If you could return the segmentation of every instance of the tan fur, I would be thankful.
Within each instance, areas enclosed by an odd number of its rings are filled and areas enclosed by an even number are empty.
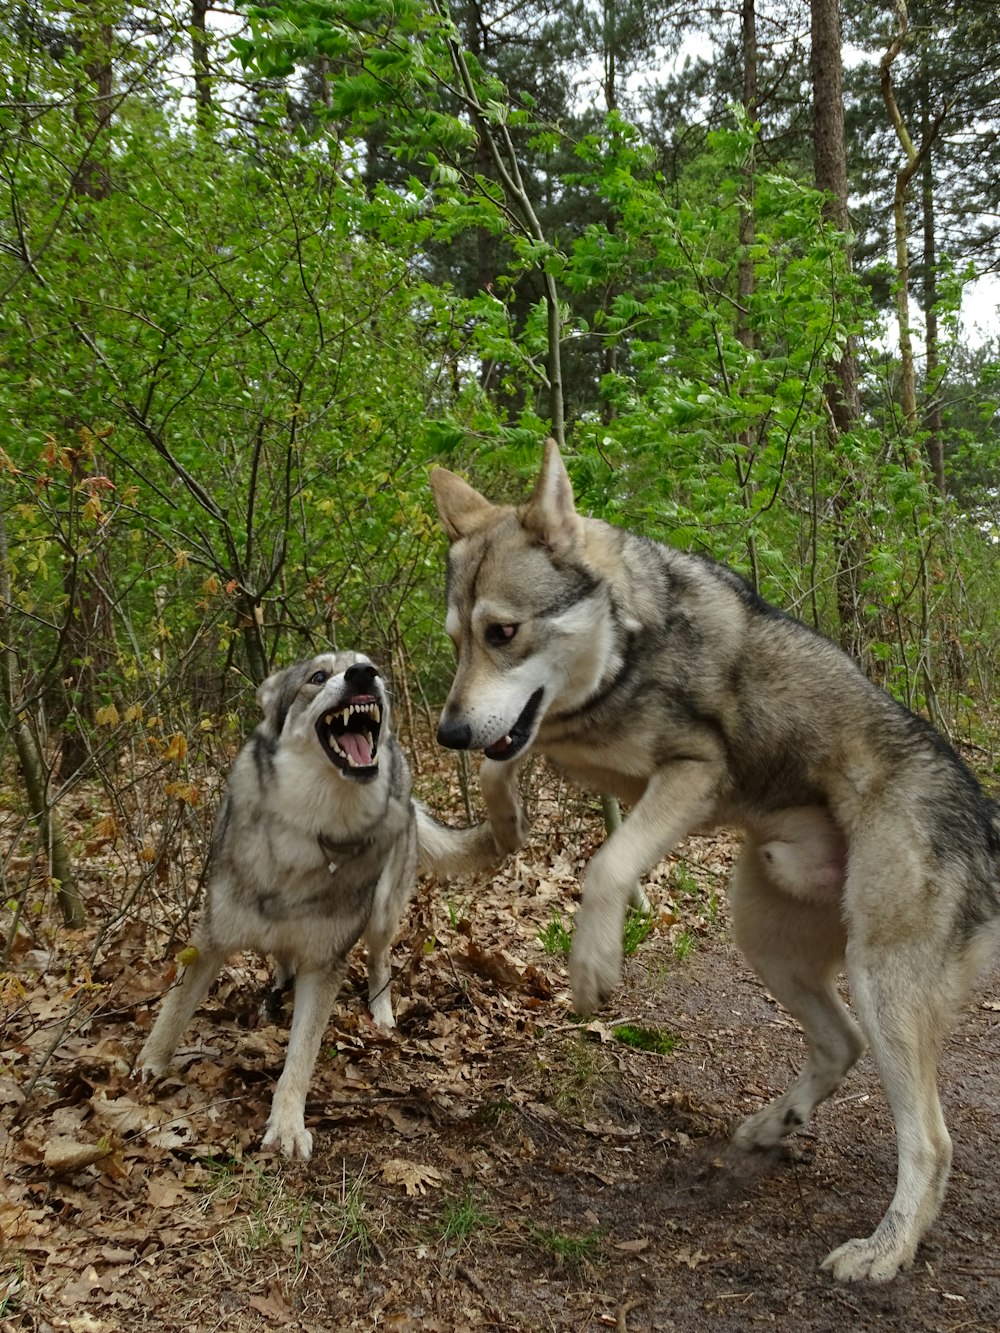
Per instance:
[[[731,570],[576,514],[568,474],[551,440],[533,494],[522,507],[493,506],[457,476],[441,469],[430,474],[438,511],[449,537],[448,626],[459,660],[438,733],[442,744],[486,752],[480,779],[498,847],[513,851],[528,832],[516,780],[524,756],[539,752],[584,786],[622,798],[632,810],[587,865],[570,964],[575,1008],[585,1014],[605,1002],[621,975],[623,917],[635,884],[687,834],[727,824],[747,833],[731,890],[735,938],[765,984],[801,1023],[810,1047],[805,1066],[788,1091],[743,1123],[735,1137],[741,1147],[768,1147],[803,1125],[869,1043],[893,1109],[899,1154],[896,1194],[874,1234],[838,1246],[823,1263],[838,1279],[886,1281],[911,1260],[943,1197],[952,1152],[937,1093],[938,1053],[953,1013],[996,943],[1000,918],[1000,814],[949,746],[928,726],[874,687],[836,646],[762,602]],[[840,971],[847,971],[860,1029],[836,993]]]

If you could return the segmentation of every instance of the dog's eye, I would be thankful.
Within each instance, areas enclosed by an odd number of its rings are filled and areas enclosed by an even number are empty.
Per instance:
[[[519,626],[512,624],[491,624],[486,627],[485,634],[485,640],[489,646],[502,646],[510,642],[516,635]]]
[[[322,685],[329,679],[329,673],[323,670],[319,670],[311,676],[308,683],[315,685]]]

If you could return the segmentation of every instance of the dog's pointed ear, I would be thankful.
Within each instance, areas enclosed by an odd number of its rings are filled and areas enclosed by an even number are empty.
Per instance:
[[[524,528],[544,545],[555,551],[565,551],[578,543],[583,533],[582,522],[576,510],[571,482],[555,441],[549,437],[546,441],[542,468],[531,498],[521,512],[521,521]]]
[[[481,527],[495,508],[487,499],[457,475],[438,466],[430,474],[429,480],[440,519],[450,542],[454,542]]]

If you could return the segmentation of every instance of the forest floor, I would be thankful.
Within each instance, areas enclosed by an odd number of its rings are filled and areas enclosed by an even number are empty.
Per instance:
[[[754,979],[730,943],[724,889],[736,846],[730,837],[691,840],[651,878],[655,928],[632,956],[610,1012],[581,1025],[571,1012],[562,942],[586,856],[601,837],[597,815],[572,808],[554,786],[539,799],[531,844],[496,875],[449,885],[422,883],[395,950],[397,1032],[382,1036],[365,1015],[363,958],[356,958],[313,1077],[306,1117],[316,1139],[311,1162],[287,1162],[258,1148],[288,1029],[259,1017],[266,967],[252,956],[233,960],[178,1051],[177,1073],[151,1089],[130,1080],[131,1065],[153,1018],[167,967],[148,921],[126,916],[87,970],[93,932],[21,932],[3,992],[0,1062],[0,1329],[82,1333],[298,1330],[319,1333],[377,1329],[447,1333],[475,1330],[747,1330],[996,1330],[1000,1308],[1000,1074],[1000,973],[992,973],[960,1019],[942,1062],[943,1104],[955,1142],[954,1171],[943,1211],[910,1269],[887,1286],[838,1286],[818,1265],[832,1246],[875,1226],[894,1186],[895,1139],[871,1058],[864,1058],[806,1132],[772,1154],[745,1156],[728,1147],[731,1126],[785,1086],[804,1055],[800,1033]],[[97,861],[80,865],[92,919],[99,917],[110,871]]]

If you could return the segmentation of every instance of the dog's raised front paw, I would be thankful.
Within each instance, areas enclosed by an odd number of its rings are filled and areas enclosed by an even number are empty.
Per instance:
[[[901,1267],[907,1266],[912,1257],[907,1248],[897,1245],[891,1246],[879,1241],[877,1231],[872,1237],[851,1239],[832,1251],[823,1261],[821,1267],[831,1272],[835,1279],[842,1282],[871,1281],[877,1283],[886,1282],[894,1278]]]
[[[600,915],[595,916],[587,912],[584,905],[578,914],[569,966],[570,978],[575,1012],[582,1015],[593,1013],[607,1002],[620,979],[622,964],[621,930],[609,928]]]
[[[310,1159],[312,1154],[313,1136],[305,1127],[301,1116],[289,1116],[283,1119],[272,1110],[262,1141],[262,1148],[278,1148],[285,1157],[306,1160]]]
[[[742,1121],[735,1131],[732,1140],[734,1147],[744,1151],[761,1150],[775,1146],[791,1133],[803,1126],[807,1121],[801,1112],[788,1104],[785,1098],[780,1098]]]

